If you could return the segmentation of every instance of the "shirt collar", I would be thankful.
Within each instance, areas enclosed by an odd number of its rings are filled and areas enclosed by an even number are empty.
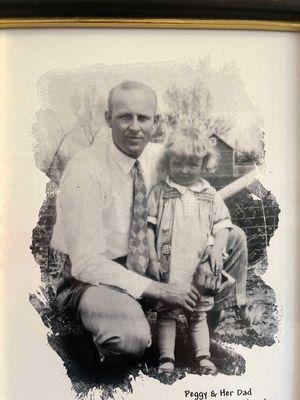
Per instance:
[[[167,176],[166,181],[169,186],[178,190],[183,196],[187,190],[190,190],[194,192],[199,193],[203,191],[205,189],[209,187],[209,183],[205,180],[201,178],[200,181],[193,185],[188,187],[186,186],[184,186],[174,182],[169,176]]]
[[[137,159],[132,158],[128,156],[122,152],[115,146],[113,142],[111,142],[110,145],[109,150],[113,160],[119,165],[125,174],[126,174],[130,173],[136,160]]]

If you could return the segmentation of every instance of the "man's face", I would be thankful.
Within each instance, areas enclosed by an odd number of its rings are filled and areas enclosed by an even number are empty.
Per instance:
[[[149,141],[154,127],[158,120],[158,116],[155,116],[156,106],[156,102],[152,94],[146,89],[129,89],[119,90],[114,93],[111,104],[111,110],[105,114],[105,118],[108,125],[111,128],[113,141],[116,147],[125,154],[133,158],[138,158],[142,153],[145,147]]]

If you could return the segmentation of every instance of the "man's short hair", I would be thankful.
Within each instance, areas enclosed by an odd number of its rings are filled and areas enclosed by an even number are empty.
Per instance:
[[[155,109],[157,105],[157,96],[154,90],[150,87],[141,82],[126,80],[128,81],[124,81],[111,89],[108,96],[108,110],[110,114],[112,111],[113,103],[112,105],[113,100],[114,93],[120,90],[130,90],[139,89],[148,91],[151,96],[153,96],[154,103]]]

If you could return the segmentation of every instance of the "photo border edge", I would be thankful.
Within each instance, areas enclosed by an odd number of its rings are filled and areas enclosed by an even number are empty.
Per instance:
[[[69,18],[0,18],[0,29],[38,28],[109,28],[124,29],[129,28],[138,29],[202,29],[206,30],[210,29],[223,30],[246,30],[273,31],[300,32],[300,21],[262,20],[221,19],[198,19],[176,18],[97,18],[71,17]]]

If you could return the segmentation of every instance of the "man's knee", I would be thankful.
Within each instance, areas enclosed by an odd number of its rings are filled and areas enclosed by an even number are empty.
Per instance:
[[[224,269],[230,274],[238,281],[245,279],[248,261],[247,239],[245,234],[243,230],[237,226],[233,225],[233,227],[230,231],[227,245],[226,249],[228,256],[224,264]]]
[[[92,333],[94,341],[99,351],[105,355],[129,355],[135,357],[140,357],[151,343],[151,334],[148,322],[138,302],[126,294],[104,287],[92,287],[87,290],[82,297],[80,304],[80,314],[82,322],[86,329]]]
[[[246,234],[245,234],[244,230],[239,227],[235,225],[234,226],[234,230],[237,237],[237,240],[242,243],[246,244],[247,240]]]
[[[140,326],[132,327],[126,332],[121,335],[121,339],[119,345],[119,352],[129,356],[138,358],[142,356],[147,348],[151,345],[151,334],[149,325],[147,321],[143,322],[138,325]]]
[[[247,238],[245,232],[239,227],[235,225],[233,225],[233,226],[229,233],[228,244],[230,250],[231,250],[235,247],[239,247],[239,248],[244,250],[247,251]]]
[[[102,336],[94,339],[96,345],[101,353],[105,354],[109,358],[113,358],[121,356],[132,358],[140,358],[148,347],[151,345],[151,338],[150,327],[146,321],[134,326],[124,326],[118,330],[117,329],[114,333],[113,329],[104,341]]]

